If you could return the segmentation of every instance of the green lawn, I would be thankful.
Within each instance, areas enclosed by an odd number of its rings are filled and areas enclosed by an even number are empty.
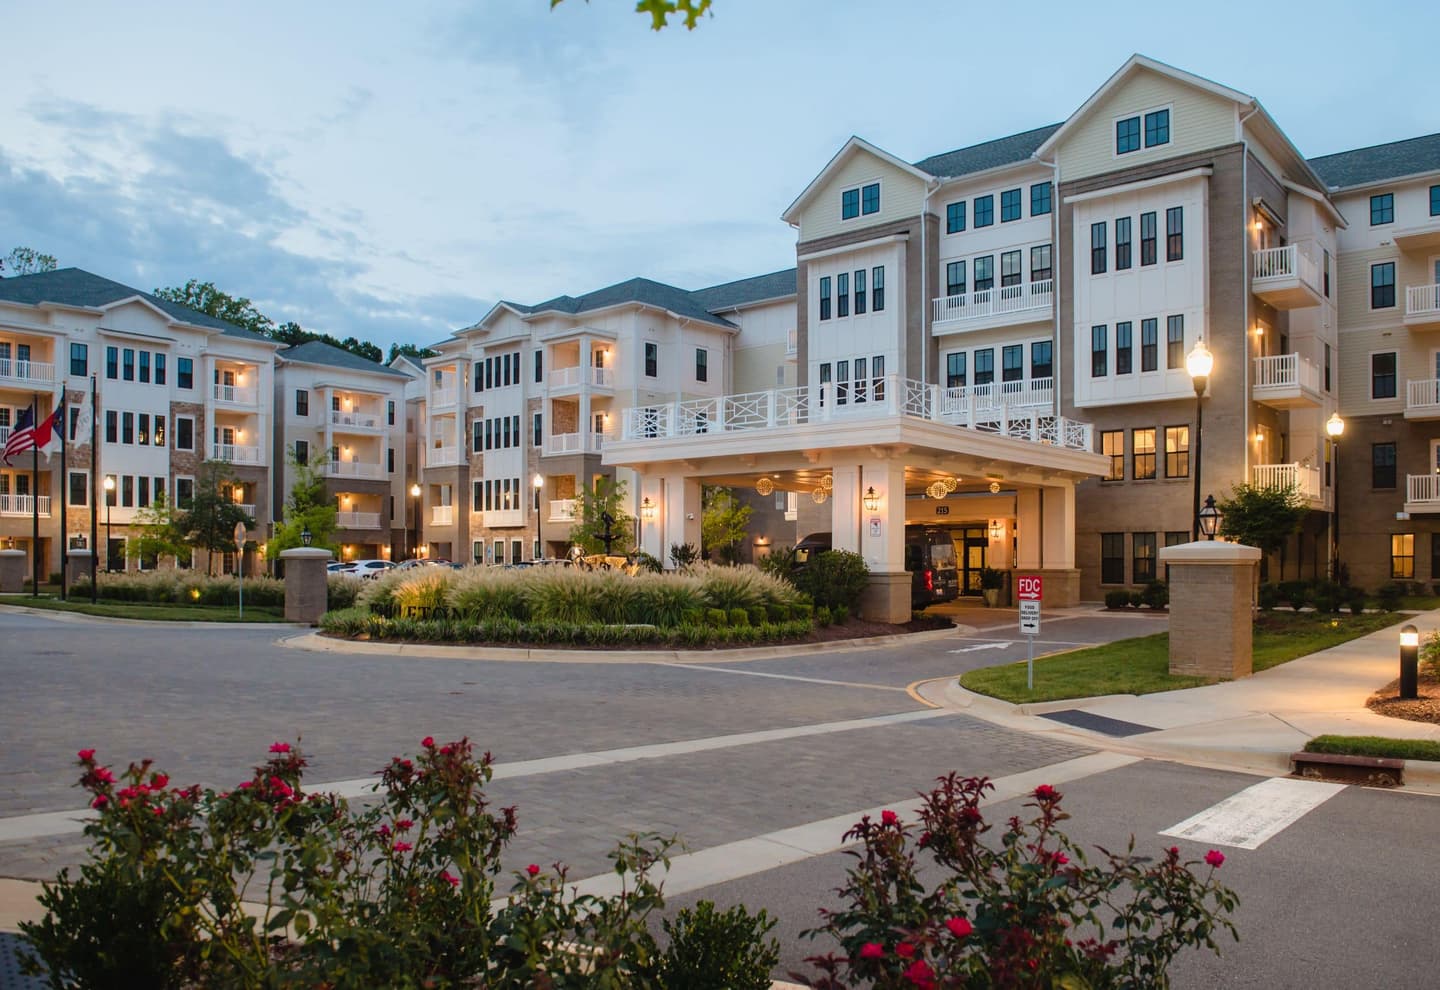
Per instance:
[[[1168,633],[1160,633],[1061,654],[1035,662],[1035,691],[1026,690],[1026,664],[1022,662],[981,669],[962,675],[960,684],[970,690],[1014,703],[1034,702],[1117,694],[1146,694],[1199,686],[1209,681],[1196,677],[1172,677],[1168,672]],[[1257,615],[1253,643],[1254,670],[1259,671],[1395,624],[1404,617],[1397,614],[1334,615],[1274,612]]]
[[[243,621],[237,616],[238,608],[231,606],[183,605],[160,603],[102,601],[92,605],[88,599],[64,602],[43,596],[34,599],[28,595],[0,595],[0,603],[20,606],[114,618],[139,619],[154,621],[172,621],[259,622],[263,623],[284,622],[283,608],[273,607],[245,606]]]
[[[1304,752],[1414,760],[1440,761],[1440,742],[1429,740],[1399,739],[1386,737],[1361,736],[1321,735],[1308,740],[1304,748]]]

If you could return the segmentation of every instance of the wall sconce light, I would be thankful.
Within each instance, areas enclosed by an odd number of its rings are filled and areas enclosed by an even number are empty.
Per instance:
[[[757,536],[754,541],[754,546],[759,547],[766,547],[770,546],[771,542],[770,538],[766,536]]]
[[[1001,520],[997,519],[991,521],[989,529],[989,535],[992,540],[998,540],[1002,538],[1004,534],[1004,526]]]
[[[656,506],[649,496],[645,496],[642,500],[641,507],[641,512],[642,518],[648,521],[654,519],[656,512]]]
[[[1263,442],[1263,433],[1257,429],[1254,434],[1253,437],[1254,442],[1258,444],[1259,443]]]
[[[1263,337],[1265,330],[1263,326],[1258,325],[1254,328],[1254,332],[1257,337]]]
[[[864,494],[862,501],[866,511],[871,512],[877,511],[879,507],[879,497],[874,487],[869,486]]]

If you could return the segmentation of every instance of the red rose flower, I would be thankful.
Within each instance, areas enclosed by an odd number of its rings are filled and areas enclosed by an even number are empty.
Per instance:
[[[1034,792],[1034,796],[1037,800],[1046,801],[1051,801],[1059,799],[1059,794],[1051,785],[1043,784],[1037,787]]]
[[[895,951],[897,955],[903,958],[911,958],[915,955],[916,947],[912,944],[905,942],[901,942],[896,947]]]
[[[78,750],[77,757],[82,762],[89,762],[93,760],[96,750],[92,748]]]
[[[945,926],[954,937],[959,938],[964,938],[971,934],[973,930],[973,926],[967,919],[960,917],[952,917],[945,922]]]
[[[290,743],[277,741],[269,747],[269,752],[278,754],[289,753],[291,750]]]
[[[460,878],[451,874],[447,869],[440,874],[442,880],[443,880],[453,887],[458,887],[461,883]]]
[[[91,808],[98,810],[103,808],[108,802],[108,796],[101,794],[95,797],[91,803]]]
[[[1225,856],[1217,850],[1211,850],[1204,856],[1204,861],[1212,867],[1217,868],[1221,866],[1225,860]]]
[[[1062,866],[1069,863],[1068,857],[1062,852],[1055,852],[1051,858],[1053,863],[1058,866]]]
[[[883,958],[884,954],[884,947],[878,943],[870,942],[864,944],[861,948],[859,953],[860,959],[877,960]]]
[[[429,748],[433,748],[434,744],[433,736],[426,736],[421,742],[422,747],[429,749]]]
[[[532,878],[540,873],[540,867],[535,864],[531,864],[526,867],[526,871]]]
[[[918,987],[925,988],[934,988],[934,974],[930,966],[923,960],[917,960],[905,969],[903,974],[907,980]]]
[[[396,841],[392,847],[395,852],[400,853],[411,851],[413,848],[412,844],[401,841]]]
[[[404,832],[409,830],[414,824],[412,820],[406,819],[401,819],[395,822],[395,827],[398,832]]]
[[[882,824],[886,826],[892,826],[898,823],[898,815],[892,810],[887,809],[882,812]]]
[[[151,787],[158,789],[162,789],[168,786],[170,778],[166,775],[162,773],[158,773],[152,776]]]

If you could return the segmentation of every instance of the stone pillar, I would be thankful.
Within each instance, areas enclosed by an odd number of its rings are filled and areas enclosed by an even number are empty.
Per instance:
[[[89,548],[83,549],[73,549],[68,552],[66,563],[66,579],[69,586],[72,590],[78,581],[90,582],[92,552]]]
[[[284,564],[285,600],[285,617],[287,621],[311,624],[315,624],[327,609],[328,584],[327,577],[327,565],[334,558],[330,551],[318,548],[295,548],[282,551],[280,557]]]
[[[1158,553],[1160,564],[1170,566],[1169,672],[1173,675],[1185,675],[1227,680],[1252,674],[1252,647],[1253,622],[1251,591],[1261,552],[1258,548],[1224,542],[1200,541],[1164,548]]]
[[[29,575],[29,569],[27,565],[27,554],[24,550],[14,549],[0,550],[0,593],[21,593],[24,589],[24,582]]]
[[[904,463],[894,460],[864,462],[861,467],[857,498],[853,500],[852,519],[858,518],[860,530],[859,547],[870,573],[869,584],[860,599],[860,612],[866,620],[902,624],[909,621],[911,613],[911,574],[905,570],[904,555],[905,504]],[[864,497],[872,487],[879,502],[874,512],[864,507]],[[834,516],[839,523],[840,503],[838,498]],[[836,492],[840,492],[840,478],[836,477]]]

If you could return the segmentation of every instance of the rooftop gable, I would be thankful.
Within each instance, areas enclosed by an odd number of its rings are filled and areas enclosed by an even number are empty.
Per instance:
[[[797,291],[796,268],[792,268],[694,290],[690,293],[697,303],[713,313],[766,301],[795,296]]]
[[[293,362],[324,366],[406,380],[409,376],[404,373],[319,340],[307,342],[278,351],[277,358],[284,362]]]
[[[915,163],[915,167],[928,174],[944,178],[956,178],[1005,166],[1029,161],[1043,142],[1063,125],[1056,123],[932,156]]]
[[[836,174],[858,155],[867,154],[923,183],[929,183],[934,177],[926,172],[892,155],[856,136],[852,136],[782,214],[781,219],[790,224],[798,224],[802,210],[831,180]]]
[[[1308,159],[1308,163],[1331,191],[1440,172],[1440,133],[1436,133]]]

